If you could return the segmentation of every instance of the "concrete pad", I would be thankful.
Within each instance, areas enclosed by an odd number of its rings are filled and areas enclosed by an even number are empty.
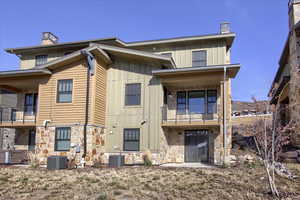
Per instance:
[[[183,168],[215,168],[215,166],[202,163],[169,163],[160,165],[162,167],[168,167]]]

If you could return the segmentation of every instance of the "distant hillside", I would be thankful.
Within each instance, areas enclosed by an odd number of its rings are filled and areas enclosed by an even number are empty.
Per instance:
[[[267,113],[267,105],[269,105],[269,102],[267,101],[258,101],[254,103],[255,102],[250,102],[236,101],[232,101],[232,112],[234,113],[238,113],[253,112],[253,111],[257,113]]]

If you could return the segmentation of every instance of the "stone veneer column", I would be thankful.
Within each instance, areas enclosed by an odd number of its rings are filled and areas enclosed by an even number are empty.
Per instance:
[[[292,136],[292,144],[295,146],[300,147],[300,49],[299,47],[300,43],[300,39],[299,30],[297,34],[294,29],[294,25],[300,22],[300,0],[293,0],[289,6],[289,22],[290,26],[289,49],[289,54],[290,74],[290,85],[289,96],[291,120],[296,121],[296,132]]]

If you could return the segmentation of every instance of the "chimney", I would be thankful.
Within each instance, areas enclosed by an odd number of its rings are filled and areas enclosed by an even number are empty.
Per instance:
[[[58,41],[58,37],[53,34],[54,33],[48,32],[43,32],[42,35],[41,44],[43,45],[47,45],[56,44]]]
[[[220,26],[220,33],[223,34],[227,34],[231,32],[230,29],[230,23],[228,22],[222,22]]]
[[[295,24],[296,25],[300,20],[300,0],[290,0],[288,4],[289,10],[289,26],[290,30],[292,30]]]

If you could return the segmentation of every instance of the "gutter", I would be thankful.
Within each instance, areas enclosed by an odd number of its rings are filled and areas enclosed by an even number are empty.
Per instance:
[[[85,113],[85,118],[83,134],[84,134],[84,152],[82,157],[85,158],[87,153],[87,130],[89,115],[89,100],[90,80],[90,76],[93,75],[94,71],[94,62],[95,58],[94,57],[91,53],[86,50],[82,50],[80,53],[85,56],[86,56],[87,62],[87,71],[86,78],[87,76],[86,91],[86,96]]]

